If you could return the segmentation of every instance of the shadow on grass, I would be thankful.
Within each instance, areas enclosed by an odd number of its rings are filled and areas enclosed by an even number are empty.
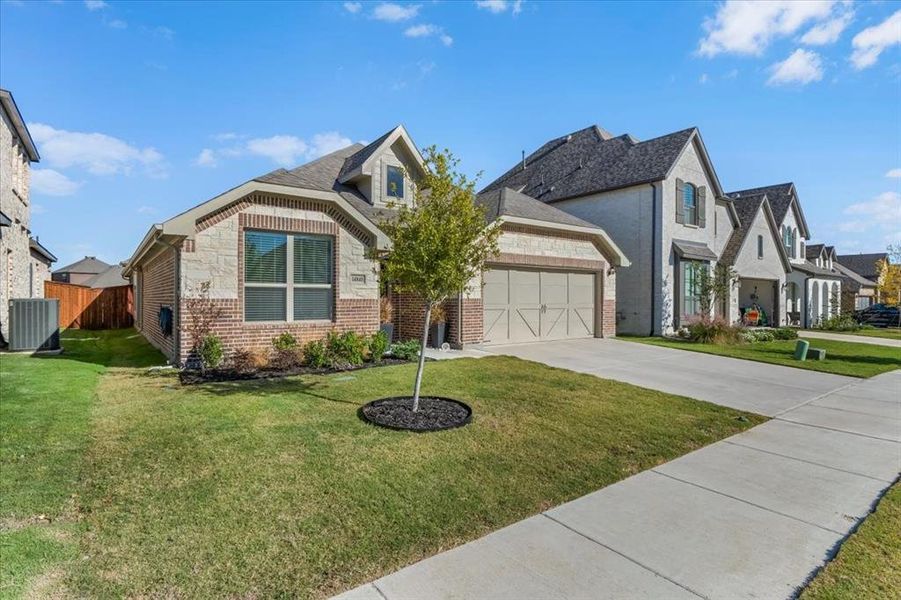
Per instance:
[[[166,359],[159,351],[148,343],[144,337],[133,328],[111,330],[79,330],[71,329],[63,330],[60,335],[63,352],[57,355],[36,354],[31,357],[43,360],[75,361],[99,365],[104,367],[141,368],[166,365]]]
[[[281,395],[286,394],[299,394],[335,403],[346,404],[352,406],[359,406],[368,400],[354,401],[342,399],[323,393],[329,387],[326,381],[310,381],[301,379],[302,375],[293,377],[247,380],[199,384],[191,387],[214,396],[227,397],[248,394],[252,395],[263,394]]]

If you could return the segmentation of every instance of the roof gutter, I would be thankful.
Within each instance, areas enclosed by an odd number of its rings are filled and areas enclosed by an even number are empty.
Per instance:
[[[133,254],[124,267],[122,273],[123,277],[129,277],[133,271],[138,261],[150,250],[161,235],[163,231],[163,226],[157,223],[153,225],[144,237]]]

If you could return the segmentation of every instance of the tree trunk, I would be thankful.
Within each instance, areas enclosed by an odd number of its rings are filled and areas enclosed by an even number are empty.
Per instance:
[[[419,399],[421,382],[424,365],[425,355],[424,351],[428,340],[428,335],[430,324],[430,319],[433,303],[428,302],[426,309],[420,353],[417,372],[415,382],[413,396],[413,412],[418,411],[419,405]]]

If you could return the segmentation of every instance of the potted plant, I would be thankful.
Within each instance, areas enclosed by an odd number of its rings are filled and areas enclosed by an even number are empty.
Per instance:
[[[393,339],[393,304],[389,296],[382,296],[380,299],[380,331],[384,332],[390,344]]]
[[[445,341],[446,327],[446,312],[443,305],[437,304],[432,310],[430,315],[429,330],[429,347],[436,348],[440,348]]]

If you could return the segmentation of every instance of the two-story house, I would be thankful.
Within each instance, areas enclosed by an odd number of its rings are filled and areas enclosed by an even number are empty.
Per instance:
[[[715,266],[741,223],[732,202],[725,195],[697,127],[642,141],[628,135],[614,136],[596,125],[548,141],[484,189],[488,191],[508,187],[605,229],[631,261],[631,267],[617,270],[617,333],[659,336],[700,315],[700,301],[696,281],[697,265]],[[739,300],[737,290],[731,290],[728,299],[716,311],[737,315]]]
[[[11,299],[43,297],[44,281],[50,279],[50,266],[57,258],[31,235],[31,205],[29,193],[30,164],[40,159],[37,149],[11,93],[0,88],[0,345],[4,345],[8,335],[8,304]]]

